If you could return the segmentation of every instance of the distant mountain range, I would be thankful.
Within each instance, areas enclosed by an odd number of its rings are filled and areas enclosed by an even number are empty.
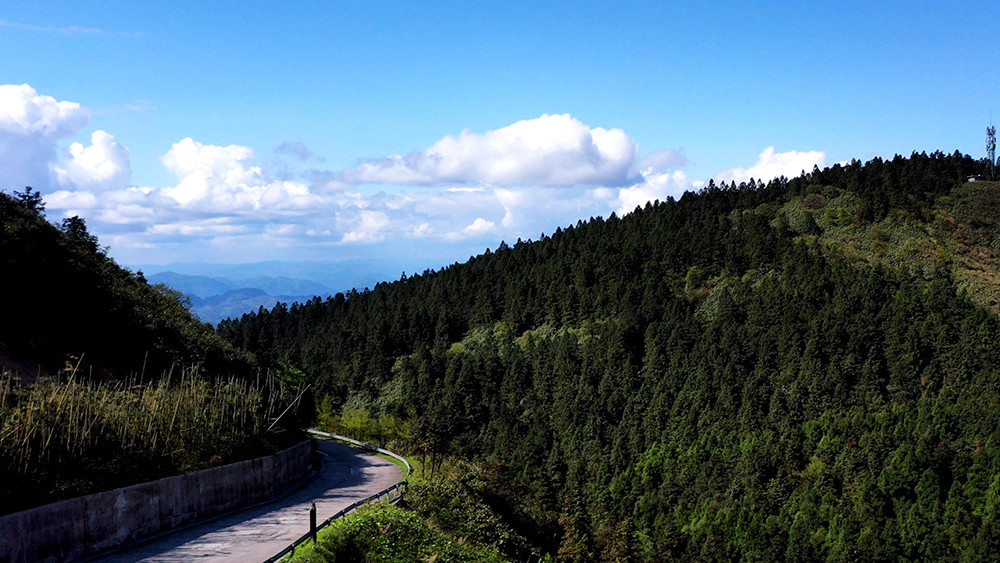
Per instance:
[[[326,285],[310,280],[286,277],[259,276],[243,279],[235,279],[183,274],[171,271],[166,271],[153,274],[147,276],[148,282],[156,284],[164,284],[185,294],[191,300],[191,310],[203,321],[215,324],[224,318],[240,316],[244,313],[257,310],[261,307],[270,308],[279,302],[291,303],[296,302],[304,302],[316,296],[325,297],[335,293]]]
[[[131,271],[142,271],[149,283],[162,283],[187,295],[191,299],[192,310],[203,321],[215,324],[226,317],[238,317],[247,312],[256,311],[262,306],[269,309],[279,302],[305,302],[317,295],[323,297],[356,289],[373,288],[379,282],[397,280],[403,272],[420,272],[429,266],[437,268],[445,266],[414,257],[410,259],[356,259],[337,261],[275,261],[235,264],[189,263],[172,263],[164,265],[128,264]]]
[[[213,277],[198,275],[188,275],[170,271],[166,271],[146,276],[151,283],[163,283],[186,294],[203,298],[207,298],[220,295],[237,290],[249,288],[258,289],[265,294],[272,295],[290,295],[301,296],[326,295],[334,293],[329,286],[310,280],[282,276],[278,277],[260,276],[243,279],[231,279],[223,277]]]

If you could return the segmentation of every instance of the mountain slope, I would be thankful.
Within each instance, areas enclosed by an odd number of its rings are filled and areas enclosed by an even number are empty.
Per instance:
[[[142,274],[123,269],[107,256],[81,218],[73,217],[53,226],[43,215],[44,205],[38,194],[27,188],[24,193],[0,194],[0,292],[6,297],[0,316],[0,514],[68,498],[270,454],[301,439],[296,410],[276,419],[299,395],[297,380],[264,372],[252,380],[248,376],[254,360],[219,338],[211,328],[192,317],[179,292],[147,283]]]
[[[143,276],[120,267],[104,251],[79,217],[65,219],[58,227],[45,220],[42,199],[28,188],[24,193],[0,194],[0,292],[7,297],[3,319],[0,323],[0,353],[19,365],[37,364],[43,372],[54,372],[70,363],[87,373],[125,377],[131,372],[155,376],[175,363],[203,363],[224,373],[245,368],[246,361],[208,327],[193,318],[177,293],[163,286],[151,286]]]
[[[985,165],[959,154],[933,153],[831,167],[788,181],[715,186],[618,217],[582,222],[535,242],[505,246],[461,264],[331,299],[265,311],[220,324],[221,334],[267,361],[289,361],[304,368],[344,415],[411,419],[432,460],[442,454],[489,460],[502,468],[538,529],[558,525],[562,536],[549,549],[564,560],[700,559],[705,560],[812,560],[985,559],[1000,546],[1000,324],[996,315],[995,202],[1000,185],[965,183]]]
[[[164,284],[189,296],[202,298],[221,294],[239,287],[230,280],[205,276],[180,274],[172,271],[154,273],[147,278],[150,282],[156,284]]]

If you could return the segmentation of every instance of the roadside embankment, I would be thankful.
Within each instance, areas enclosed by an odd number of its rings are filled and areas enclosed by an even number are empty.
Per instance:
[[[309,440],[272,455],[49,504],[0,517],[0,561],[65,561],[79,558],[273,497],[305,477],[312,466],[312,450]]]

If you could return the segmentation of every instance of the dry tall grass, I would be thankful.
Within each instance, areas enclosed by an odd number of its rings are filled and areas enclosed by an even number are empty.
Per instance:
[[[198,469],[267,453],[282,442],[266,431],[288,397],[278,390],[269,376],[261,386],[234,379],[209,382],[191,368],[176,376],[149,383],[131,382],[93,383],[70,373],[67,379],[43,378],[28,386],[5,373],[0,378],[0,513],[71,496]]]

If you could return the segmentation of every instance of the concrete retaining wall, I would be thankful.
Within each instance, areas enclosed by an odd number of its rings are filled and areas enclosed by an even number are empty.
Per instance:
[[[277,454],[54,503],[0,517],[0,561],[23,562],[72,560],[195,521],[259,502],[275,496],[306,476],[311,468],[311,446],[308,440]]]

